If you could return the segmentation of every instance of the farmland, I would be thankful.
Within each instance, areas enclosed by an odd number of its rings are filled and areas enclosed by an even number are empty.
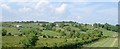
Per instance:
[[[118,35],[116,27],[117,25],[116,26],[112,25],[105,23],[107,24],[83,24],[75,22],[69,21],[71,22],[56,22],[52,23],[46,22],[3,22],[2,27],[3,27],[2,30],[2,47],[23,47],[27,48],[32,47],[39,47],[44,48],[42,47],[53,48],[57,47],[60,48],[67,48],[72,47],[70,48],[79,47],[77,48],[82,47],[118,47]],[[110,27],[111,25],[112,27],[112,28]]]
[[[104,38],[106,39],[102,39],[96,42],[86,45],[84,46],[89,47],[118,47],[118,39],[116,38]]]

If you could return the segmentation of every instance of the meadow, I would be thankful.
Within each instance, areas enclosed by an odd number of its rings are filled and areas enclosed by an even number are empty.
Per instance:
[[[2,25],[2,47],[27,47],[25,48],[32,47],[45,47],[49,48],[54,47],[52,48],[57,47],[67,48],[70,47],[79,47],[77,48],[82,47],[118,47],[118,34],[116,30],[116,26],[108,24],[84,24],[75,22],[71,22],[72,21],[68,22],[56,22],[52,23],[46,22],[3,22]]]

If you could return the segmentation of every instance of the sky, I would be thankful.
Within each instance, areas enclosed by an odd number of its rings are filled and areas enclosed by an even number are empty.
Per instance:
[[[96,0],[98,1],[94,0],[0,0],[0,14],[1,18],[0,16],[1,21],[46,21],[50,22],[61,21],[73,21],[81,23],[87,23],[91,24],[96,23],[102,23],[117,24],[118,22],[118,1],[120,0]]]

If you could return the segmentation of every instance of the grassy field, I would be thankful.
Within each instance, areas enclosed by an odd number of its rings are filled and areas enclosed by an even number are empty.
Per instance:
[[[75,40],[76,38],[68,38],[67,40],[64,38],[39,38],[39,41],[38,39],[36,47],[48,46],[49,47],[56,46],[60,46],[64,44],[68,44],[73,43],[77,40]],[[80,38],[77,38],[78,39],[80,40]]]
[[[60,36],[61,34],[57,32],[49,30],[43,30],[42,34],[45,35],[54,36],[58,36],[56,35]]]
[[[89,32],[94,30],[92,29],[96,29],[94,27],[90,25],[86,26],[83,26],[89,30],[84,31],[80,31],[83,29],[81,28],[75,27],[71,25],[70,26],[58,27],[54,26],[54,28],[51,28],[54,30],[44,30],[42,26],[38,25],[38,23],[15,23],[11,24],[13,23],[7,23],[14,26],[15,25],[22,25],[23,27],[19,29],[18,29],[15,27],[6,27],[8,26],[2,27],[7,30],[7,33],[11,33],[13,35],[19,34],[18,35],[21,33],[27,33],[26,31],[30,30],[31,28],[36,29],[39,29],[36,31],[39,31],[37,32],[41,34],[41,35],[37,37],[40,37],[38,41],[37,39],[36,46],[34,47],[41,47],[45,46],[49,47],[60,46],[66,44],[70,44],[70,46],[72,42],[74,45],[75,41],[77,43],[79,39],[79,42],[81,42],[86,39],[88,38],[82,39],[80,34],[79,36],[81,37],[75,37],[73,36],[72,35],[75,33],[83,33],[87,34],[85,33],[91,33]],[[100,39],[97,41],[84,45],[84,47],[118,47],[118,39],[116,38],[118,35],[116,32],[110,31],[103,28],[96,28],[102,31],[103,32],[103,36],[107,36],[109,38],[102,38],[102,37],[101,35],[101,39]],[[9,47],[21,47],[23,46],[19,43],[25,39],[27,38],[24,36],[4,36],[3,36],[1,41],[0,39],[0,42],[3,41],[1,44],[6,47],[6,46]],[[66,34],[66,36],[62,36],[62,33],[60,33],[63,32],[63,30]],[[71,34],[72,37],[68,38],[70,37],[66,37],[71,33],[74,33],[72,34]],[[84,35],[83,37],[89,37],[92,35],[86,36],[83,34]],[[38,30],[41,29],[43,31]],[[60,32],[59,31],[60,28],[61,32]],[[75,39],[79,38],[78,39],[78,40]],[[46,37],[43,36],[48,36]],[[69,30],[71,31],[68,31]],[[113,37],[115,38],[112,38]]]
[[[27,37],[22,36],[15,36],[17,37],[13,36],[4,36],[3,38],[2,36],[2,41],[5,41],[1,43],[3,44],[2,45],[9,47],[21,47],[20,42]]]
[[[115,37],[113,36],[118,36],[118,33],[117,32],[109,31],[105,29],[102,28],[99,30],[103,31],[103,35],[106,36]]]
[[[67,42],[65,38],[39,38],[39,39],[36,44],[36,47],[41,47],[46,46],[50,47],[55,46],[59,46],[63,44],[75,43],[74,42],[76,41],[75,38],[69,38],[68,37]],[[22,47],[22,45],[20,43],[27,37],[23,36],[3,36],[5,37],[1,37],[4,38],[1,40],[5,42],[2,42],[2,46],[3,44],[5,48],[6,46],[9,47]],[[79,39],[79,38],[78,37],[78,39]]]
[[[2,41],[1,32],[0,35],[0,48],[2,48]]]
[[[20,32],[16,29],[18,28],[10,27],[3,27],[4,30],[5,28],[8,32],[9,33],[14,34],[18,34]],[[13,30],[14,30],[14,31],[13,32]]]
[[[57,39],[53,38],[55,39],[47,38],[40,38],[39,42],[38,40],[37,43],[36,47],[46,46],[51,47],[55,45],[55,43],[60,43],[65,41],[65,39],[60,38],[62,39]]]
[[[118,47],[118,38],[103,38],[105,39],[100,39],[100,40],[90,44],[86,45],[83,46],[88,47]]]

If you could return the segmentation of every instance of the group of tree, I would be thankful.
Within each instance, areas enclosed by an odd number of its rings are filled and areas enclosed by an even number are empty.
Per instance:
[[[38,35],[37,37],[38,32],[34,29],[29,29],[31,30],[27,31],[28,33],[26,37],[27,38],[23,40],[22,43],[24,48],[34,47],[35,46],[38,39]]]
[[[12,34],[7,32],[7,30],[3,29],[2,30],[2,36],[11,36]]]
[[[20,23],[48,23],[50,22],[40,21],[15,21],[13,22]]]
[[[2,36],[8,35],[7,34],[7,30],[3,29],[2,30]]]
[[[98,23],[94,23],[93,25],[95,28],[99,28],[100,27],[110,31],[119,32],[120,26],[120,25],[116,24],[118,25],[111,25],[107,23],[103,24]]]

